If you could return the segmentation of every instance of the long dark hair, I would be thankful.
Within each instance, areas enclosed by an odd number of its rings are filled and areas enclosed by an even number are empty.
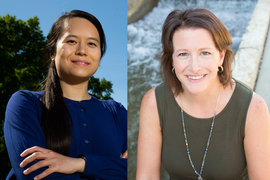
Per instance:
[[[57,41],[61,38],[61,34],[64,28],[64,24],[69,20],[76,17],[83,18],[89,20],[97,29],[99,33],[100,38],[101,50],[101,57],[103,56],[106,50],[106,44],[105,35],[102,27],[100,23],[97,18],[90,14],[86,12],[78,10],[74,10],[70,12],[63,15],[57,19],[54,23],[50,32],[48,36],[48,42],[45,48],[45,54],[44,59],[47,61],[49,58],[49,66],[47,78],[46,78],[44,87],[45,91],[41,96],[40,99],[42,103],[42,110],[41,125],[45,138],[46,144],[46,148],[65,155],[69,154],[70,145],[72,140],[72,120],[64,99],[62,89],[60,85],[59,78],[55,65],[55,61],[50,60],[50,56],[55,56],[57,51],[56,50]]]

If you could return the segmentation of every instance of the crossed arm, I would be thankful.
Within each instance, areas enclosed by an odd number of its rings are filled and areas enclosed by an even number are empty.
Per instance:
[[[85,169],[86,161],[82,158],[74,158],[68,157],[47,149],[36,146],[35,146],[28,149],[21,153],[20,157],[27,157],[20,163],[20,167],[23,168],[27,165],[36,160],[43,160],[36,163],[25,170],[22,172],[26,175],[27,175],[41,168],[46,167],[50,167],[44,171],[40,174],[34,177],[36,178],[33,179],[38,180],[44,178],[53,173],[58,172],[56,173],[68,174],[79,173],[83,173]],[[127,150],[125,153],[120,156],[120,158],[127,158]]]
[[[73,180],[88,179],[93,177],[103,179],[126,179],[127,173],[127,149],[122,149],[123,153],[122,156],[119,152],[119,157],[108,157],[89,154],[83,154],[87,160],[87,162],[83,159],[78,157],[77,151],[72,153],[70,157],[59,154],[50,150],[46,149],[46,145],[38,117],[41,112],[38,106],[39,101],[37,101],[27,93],[19,92],[14,95],[9,102],[6,112],[6,116],[4,128],[5,138],[7,148],[14,173],[17,179],[32,179],[34,178],[39,179],[43,178],[46,179]]]
[[[40,174],[34,177],[35,180],[41,179],[55,172],[66,174],[72,174],[77,172],[79,173],[83,173],[85,169],[85,160],[82,158],[74,158],[68,157],[47,149],[36,146],[34,146],[22,152],[20,156],[23,157],[27,157],[20,163],[20,167],[23,168],[27,165],[37,160],[41,160],[31,166],[22,172],[26,175],[27,175],[43,167],[50,167],[44,171]]]

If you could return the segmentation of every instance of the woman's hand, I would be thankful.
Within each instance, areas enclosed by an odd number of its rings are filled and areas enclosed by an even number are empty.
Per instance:
[[[128,157],[128,150],[126,150],[125,153],[121,154],[120,158],[124,158],[127,159]]]
[[[25,150],[20,156],[23,157],[27,157],[21,162],[20,167],[24,167],[28,164],[36,160],[42,160],[38,162],[31,166],[23,172],[26,176],[27,175],[34,171],[43,167],[48,167],[48,169],[47,169],[40,174],[35,177],[34,180],[42,179],[43,178],[51,174],[56,172],[66,174],[72,174],[76,172],[84,172],[85,166],[85,160],[81,158],[74,158],[68,157],[47,149],[36,146],[35,146]]]

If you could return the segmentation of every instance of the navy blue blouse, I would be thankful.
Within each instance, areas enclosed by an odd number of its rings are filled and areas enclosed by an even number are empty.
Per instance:
[[[78,157],[81,153],[86,157],[87,161],[84,173],[76,173],[69,175],[58,173],[53,173],[44,179],[74,180],[85,179],[127,179],[127,159],[120,158],[120,155],[127,150],[127,111],[121,104],[111,100],[106,101],[100,100],[92,96],[91,100],[75,101],[65,98],[65,100],[73,121],[73,132],[72,141],[70,149],[70,157]],[[43,91],[37,92],[32,92],[24,90],[13,94],[7,105],[4,128],[4,135],[7,148],[12,167],[7,179],[28,179],[32,179],[47,168],[42,168],[33,172],[28,175],[24,175],[23,171],[34,163],[32,163],[24,168],[18,167],[24,158],[20,157],[21,153],[28,148],[35,146],[46,148],[45,139],[40,124],[42,107],[39,99]]]

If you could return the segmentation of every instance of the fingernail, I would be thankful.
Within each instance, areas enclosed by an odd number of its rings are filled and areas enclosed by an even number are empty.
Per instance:
[[[24,174],[26,175],[27,174],[27,170],[24,170],[23,173]]]
[[[36,177],[34,177],[34,180],[38,180],[38,178]]]

